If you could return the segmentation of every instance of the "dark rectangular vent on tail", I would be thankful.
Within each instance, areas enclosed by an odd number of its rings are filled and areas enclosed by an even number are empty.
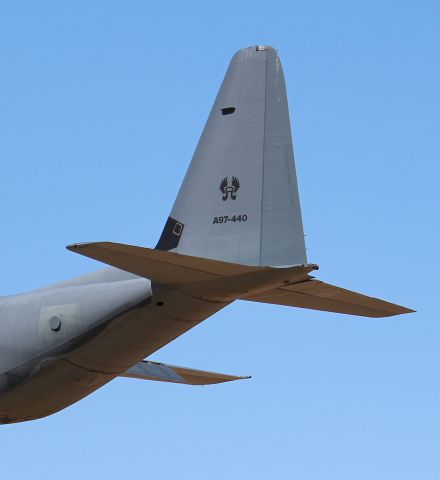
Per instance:
[[[222,113],[222,115],[227,115],[231,114],[235,112],[235,107],[226,107],[221,109]]]

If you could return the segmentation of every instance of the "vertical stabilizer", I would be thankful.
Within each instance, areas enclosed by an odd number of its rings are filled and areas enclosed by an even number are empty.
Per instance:
[[[277,52],[271,47],[258,47],[254,46],[238,51],[232,59],[173,207],[156,249],[249,265],[279,266],[303,264],[307,263],[293,152],[287,97],[283,72]]]

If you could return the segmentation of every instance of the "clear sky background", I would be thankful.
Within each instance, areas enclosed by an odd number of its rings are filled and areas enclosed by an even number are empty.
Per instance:
[[[254,44],[269,44],[278,48],[286,75],[309,261],[320,264],[319,279],[417,309],[419,313],[399,317],[371,319],[236,302],[151,357],[159,361],[234,374],[253,375],[251,380],[202,388],[120,378],[68,409],[40,421],[0,427],[1,479],[119,479],[123,478],[360,480],[367,479],[440,479],[439,279],[439,163],[440,7],[437,1],[225,1],[220,2],[8,1],[0,3],[0,216],[1,220],[0,295],[18,293],[100,268],[99,264],[66,251],[64,245],[78,241],[109,240],[154,247],[190,160],[231,56],[237,49]]]

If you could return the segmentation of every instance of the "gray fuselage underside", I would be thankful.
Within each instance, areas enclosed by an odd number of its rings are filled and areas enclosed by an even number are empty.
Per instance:
[[[153,284],[148,280],[117,269],[110,268],[63,282],[25,294],[0,298],[0,423],[8,423],[44,417],[68,406],[94,391],[221,308],[226,304],[202,301],[188,296],[173,288]]]

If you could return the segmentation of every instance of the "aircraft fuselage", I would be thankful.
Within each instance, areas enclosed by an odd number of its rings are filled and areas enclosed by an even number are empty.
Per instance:
[[[115,269],[107,269],[92,274],[30,293],[0,299],[0,423],[11,423],[44,417],[65,408],[91,393],[124,372],[138,362],[225,306],[228,303],[215,303],[193,298],[171,287],[154,285],[154,296],[150,280]]]
[[[67,359],[69,354],[106,330],[106,326],[139,305],[148,301],[151,296],[151,285],[148,280],[127,275],[121,271],[126,278],[118,281],[86,284],[76,284],[39,290],[28,294],[0,298],[0,422],[5,423],[22,419],[19,412],[34,404],[38,395],[38,379],[49,370],[60,370],[60,359]],[[52,412],[56,405],[47,399],[47,389],[44,393],[49,412],[41,411],[36,416],[43,416]],[[29,395],[22,399],[13,393],[25,389]],[[54,377],[52,388],[55,392],[62,386]],[[89,376],[87,361],[78,367]],[[83,375],[78,371],[80,381]],[[34,382],[37,390],[33,391]]]

